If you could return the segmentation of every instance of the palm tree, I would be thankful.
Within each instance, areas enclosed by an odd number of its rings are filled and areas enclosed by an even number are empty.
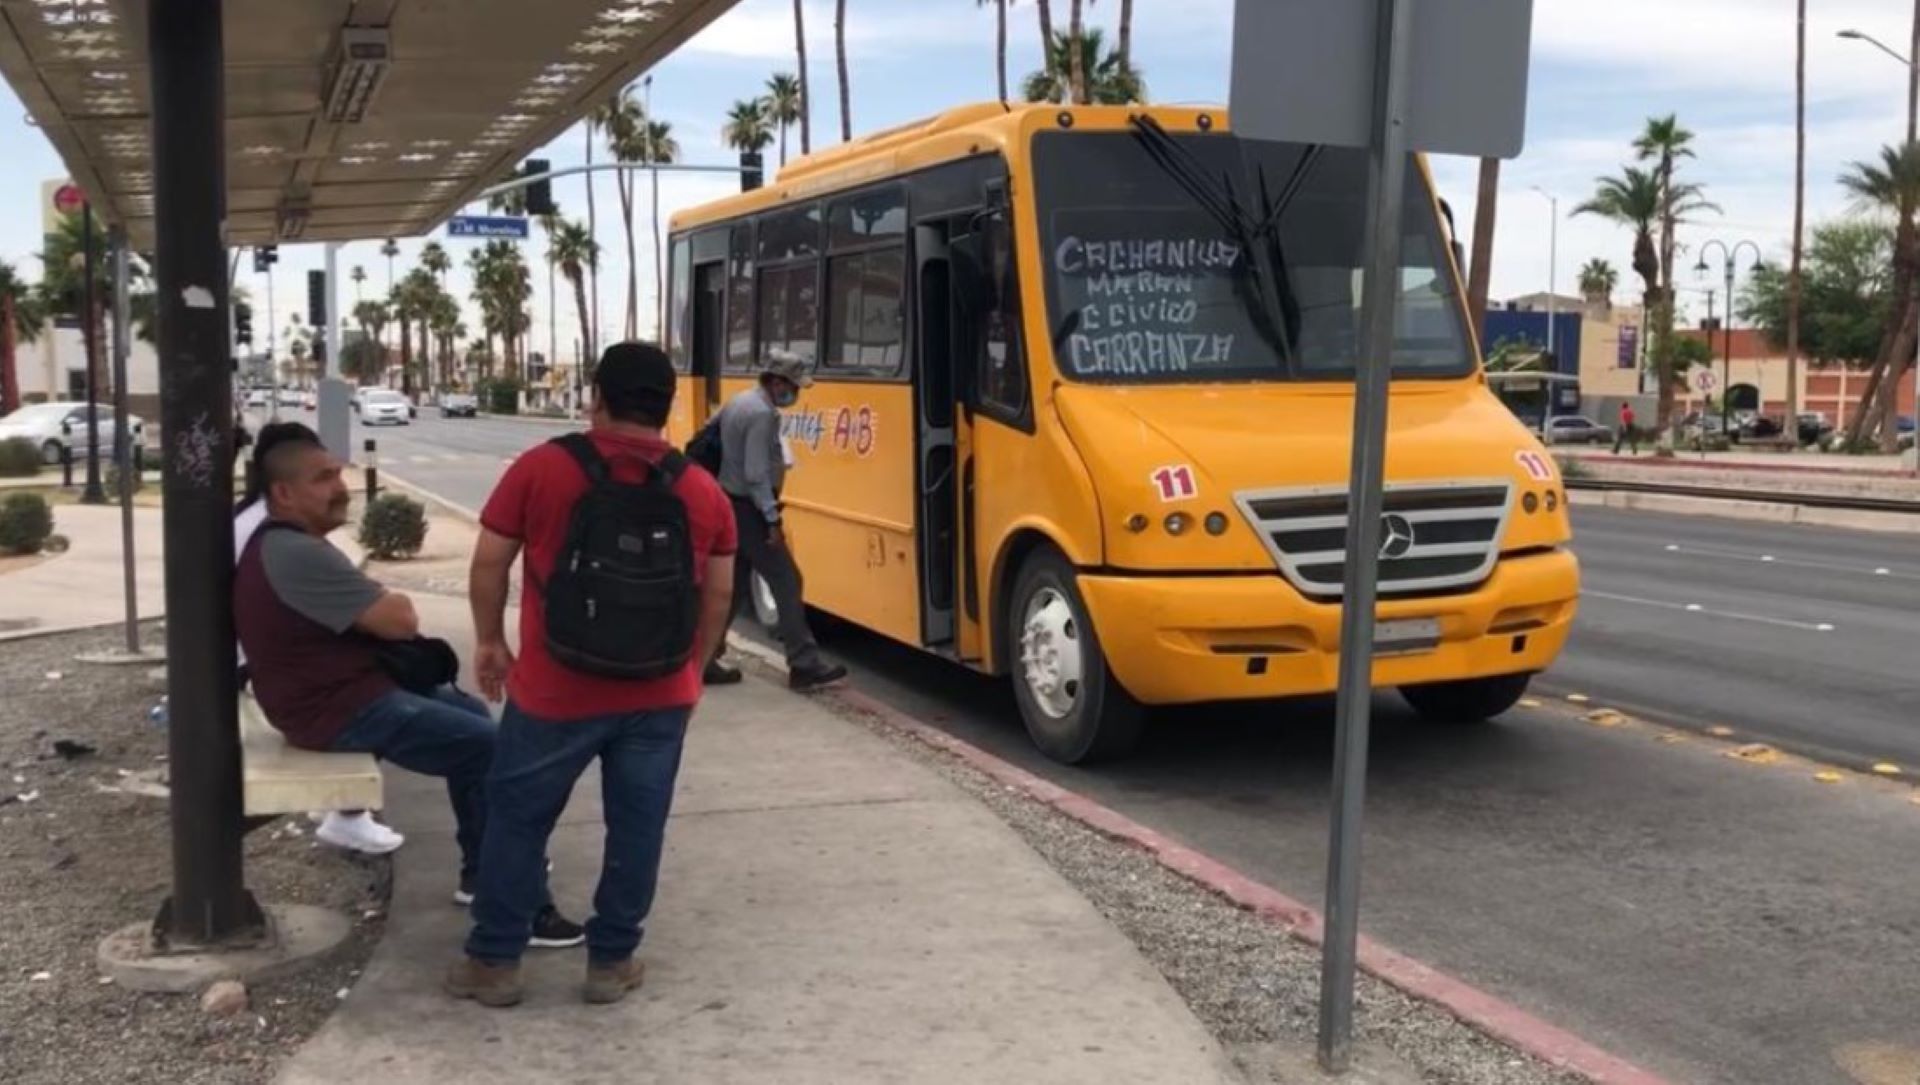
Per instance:
[[[1896,218],[1893,264],[1893,299],[1861,406],[1848,430],[1848,443],[1857,446],[1870,423],[1878,426],[1883,450],[1890,451],[1897,441],[1895,393],[1907,360],[1913,355],[1912,322],[1915,283],[1920,274],[1920,236],[1913,227],[1909,210],[1920,204],[1920,142],[1883,147],[1877,161],[1855,161],[1840,175],[1839,182],[1853,199],[1857,210]]]
[[[395,284],[394,261],[401,251],[394,238],[386,238],[379,251],[387,259],[388,267],[388,289],[390,293]]]
[[[804,22],[803,0],[794,0],[794,15],[798,69],[797,75],[800,92],[799,119],[801,136],[801,151],[803,155],[810,153],[811,143],[810,116],[811,108]]]
[[[842,142],[850,141],[852,137],[852,128],[850,114],[850,84],[845,43],[846,0],[837,0],[835,24],[835,37],[841,121]]]
[[[384,330],[391,318],[390,310],[386,302],[378,300],[357,301],[352,311],[352,316],[356,324],[371,338],[379,364],[375,368],[357,375],[357,379],[364,383],[380,374],[385,369],[385,349],[382,338]]]
[[[662,236],[658,179],[658,171],[650,171],[652,219],[652,232],[655,259],[656,311],[655,338],[661,338],[662,323],[660,317],[664,313],[665,297],[664,264],[664,240]],[[645,122],[642,138],[645,162],[655,165],[673,164],[679,160],[682,149],[672,135],[670,122],[649,120]]]
[[[1663,284],[1668,294],[1672,293],[1675,238],[1677,224],[1674,173],[1679,159],[1695,157],[1690,145],[1695,134],[1680,125],[1674,113],[1665,117],[1649,118],[1643,132],[1634,142],[1633,146],[1640,161],[1656,161],[1656,174],[1663,196],[1663,210],[1660,225],[1660,257],[1666,276]]]
[[[45,319],[36,297],[10,264],[0,260],[0,414],[17,408],[20,396],[15,354],[16,344],[35,342],[45,327]]]
[[[1595,195],[1572,210],[1573,215],[1595,215],[1633,230],[1632,267],[1643,283],[1643,303],[1651,321],[1665,296],[1665,278],[1654,236],[1667,212],[1673,213],[1677,221],[1689,213],[1712,206],[1701,197],[1698,185],[1681,184],[1671,193],[1665,192],[1655,172],[1624,165],[1620,177],[1597,177]],[[1653,357],[1659,390],[1656,426],[1665,434],[1673,405],[1675,386],[1673,358],[1663,347],[1660,327],[1656,321]]]
[[[1051,12],[1050,0],[1036,0],[1036,6],[1038,27],[1042,43],[1043,54],[1051,50],[1055,35]]]
[[[491,338],[497,335],[502,339],[506,377],[517,380],[520,372],[517,346],[528,325],[526,306],[531,294],[530,274],[519,248],[510,242],[495,239],[469,254],[468,262],[473,274],[473,296],[483,313],[483,331],[488,339],[488,351],[491,355]]]
[[[1117,51],[1121,65],[1125,67],[1131,67],[1131,44],[1133,13],[1133,0],[1121,0]]]
[[[430,241],[422,248],[419,265],[435,277],[443,290],[445,286],[445,276],[450,271],[452,264],[451,258],[443,246],[437,241]]]
[[[1612,293],[1618,286],[1619,273],[1606,259],[1591,258],[1581,268],[1578,277],[1579,289],[1590,305],[1598,307],[1610,307]]]
[[[996,8],[996,65],[998,100],[1004,104],[1009,101],[1007,75],[1007,9],[1012,0],[976,0],[976,7],[991,4]]]
[[[1069,49],[1067,58],[1068,64],[1066,73],[1068,78],[1069,101],[1076,104],[1086,104],[1093,100],[1090,96],[1088,82],[1089,70],[1085,49]],[[1083,0],[1069,0],[1069,19],[1068,40],[1076,42],[1084,40],[1086,33],[1083,17]],[[1094,55],[1098,56],[1097,46]]]
[[[606,119],[608,148],[615,160],[624,163],[636,163],[644,160],[646,119],[639,102],[627,87],[609,104]],[[626,338],[637,337],[637,261],[633,228],[633,175],[626,170],[617,175],[616,186],[620,200],[628,260],[627,300],[624,326]]]
[[[622,110],[623,93],[614,95],[592,110],[587,119],[587,164],[592,165],[593,133],[596,127],[609,132],[617,114]],[[596,262],[589,270],[589,292],[591,296],[591,332],[583,332],[583,338],[593,341],[599,341],[599,312],[598,267]],[[588,230],[597,240],[596,176],[589,171],[586,175],[587,184]]]
[[[1104,36],[1099,28],[1088,28],[1078,39],[1065,34],[1056,35],[1042,69],[1029,74],[1023,84],[1023,94],[1028,102],[1064,102],[1073,101],[1072,58],[1078,55],[1087,85],[1088,101],[1101,104],[1125,104],[1146,100],[1146,86],[1138,71],[1122,65],[1116,52],[1104,49]]]
[[[1794,426],[1799,413],[1799,390],[1798,371],[1803,291],[1802,270],[1804,244],[1806,113],[1807,0],[1798,0],[1796,30],[1796,91],[1795,106],[1796,130],[1794,215],[1787,292],[1786,346],[1788,367],[1788,405],[1787,418]]]
[[[367,277],[367,273],[362,265],[355,264],[348,275],[354,286],[356,303],[362,299],[363,285]]]
[[[587,319],[586,273],[598,261],[599,247],[589,230],[579,223],[562,221],[550,236],[549,260],[558,267],[561,274],[572,286],[583,331],[582,379],[586,376],[585,369],[587,360],[594,358],[593,344],[585,331]]]
[[[759,152],[772,143],[773,137],[769,116],[764,102],[758,99],[737,100],[728,112],[726,121],[722,129],[722,139],[727,146],[743,152]]]
[[[801,118],[801,92],[798,78],[791,73],[777,72],[768,80],[766,99],[769,118],[779,129],[780,163],[783,168],[787,161],[787,135],[789,127]]]

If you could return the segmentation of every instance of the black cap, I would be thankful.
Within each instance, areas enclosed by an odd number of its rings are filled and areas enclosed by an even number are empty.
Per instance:
[[[670,408],[674,397],[677,377],[669,358],[657,345],[645,342],[627,341],[610,345],[603,353],[594,375],[594,385],[597,393],[613,415],[622,416],[638,413],[650,416],[663,416]]]

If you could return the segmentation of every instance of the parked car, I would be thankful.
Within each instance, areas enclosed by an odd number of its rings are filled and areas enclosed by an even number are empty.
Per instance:
[[[303,392],[298,389],[290,388],[282,388],[279,393],[279,402],[280,406],[299,407],[302,402]]]
[[[1585,416],[1559,416],[1548,419],[1543,436],[1547,444],[1609,444],[1613,439],[1613,430]]]
[[[478,402],[476,397],[468,393],[448,392],[441,395],[439,403],[440,414],[444,418],[461,417],[472,418],[477,417]]]
[[[1834,427],[1822,412],[1803,412],[1796,416],[1797,439],[1803,444],[1811,444],[1820,442],[1833,432]]]
[[[272,395],[269,389],[253,389],[246,396],[245,403],[248,408],[268,408],[272,402]]]
[[[317,409],[318,397],[316,392],[312,391],[306,391],[301,398],[301,406],[303,410],[312,411]]]
[[[364,425],[389,424],[408,425],[413,415],[412,405],[401,393],[389,390],[375,389],[366,392],[363,396],[360,409],[361,419]]]
[[[60,464],[64,449],[72,448],[76,458],[86,455],[89,431],[87,407],[84,403],[60,402],[26,406],[0,419],[0,440],[23,438],[31,441],[40,449],[43,461],[48,464]],[[103,404],[98,413],[98,441],[102,455],[110,455],[114,446],[117,415]],[[128,415],[127,419],[134,443],[142,442],[144,434],[144,422],[138,416]]]
[[[1741,439],[1769,439],[1779,437],[1784,431],[1783,422],[1778,418],[1755,414],[1742,419],[1736,429],[1736,438]]]

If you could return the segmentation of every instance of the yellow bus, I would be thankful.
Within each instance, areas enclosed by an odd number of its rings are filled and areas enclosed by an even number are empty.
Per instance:
[[[1360,151],[1237,139],[1224,109],[987,105],[961,108],[796,160],[770,185],[675,215],[670,245],[668,349],[687,378],[673,427],[682,440],[754,376],[756,360],[781,347],[815,360],[816,382],[782,418],[793,461],[783,514],[814,608],[1013,683],[1028,733],[1045,753],[1067,763],[1119,755],[1135,741],[1148,707],[1322,693],[1335,688],[1365,212],[1366,162]],[[1424,167],[1410,172],[1392,386],[1374,678],[1430,718],[1482,721],[1511,707],[1562,648],[1578,599],[1564,484],[1539,442],[1489,393],[1463,305],[1456,257]]]

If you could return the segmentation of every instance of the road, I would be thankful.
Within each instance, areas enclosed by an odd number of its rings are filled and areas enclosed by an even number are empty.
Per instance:
[[[1378,700],[1368,811],[1364,922],[1370,934],[1684,1082],[1850,1082],[1838,1060],[1875,1044],[1903,1046],[1920,1061],[1920,916],[1910,866],[1920,813],[1905,790],[1858,778],[1820,784],[1809,765],[1748,763],[1725,756],[1725,746],[1649,727],[1596,727],[1554,700],[1473,729],[1425,726],[1386,695]],[[1920,633],[1920,573],[1903,538],[1581,508],[1575,515],[1589,591],[1565,662],[1542,684],[1686,725],[1729,724],[1743,734],[1920,766],[1910,644]],[[857,631],[839,629],[829,642],[869,692],[1311,902],[1321,895],[1333,724],[1326,700],[1163,712],[1136,757],[1092,772],[1049,764],[1029,746],[1006,687]],[[388,468],[461,504],[477,508],[504,458],[553,432],[523,423],[426,421],[378,435]]]

